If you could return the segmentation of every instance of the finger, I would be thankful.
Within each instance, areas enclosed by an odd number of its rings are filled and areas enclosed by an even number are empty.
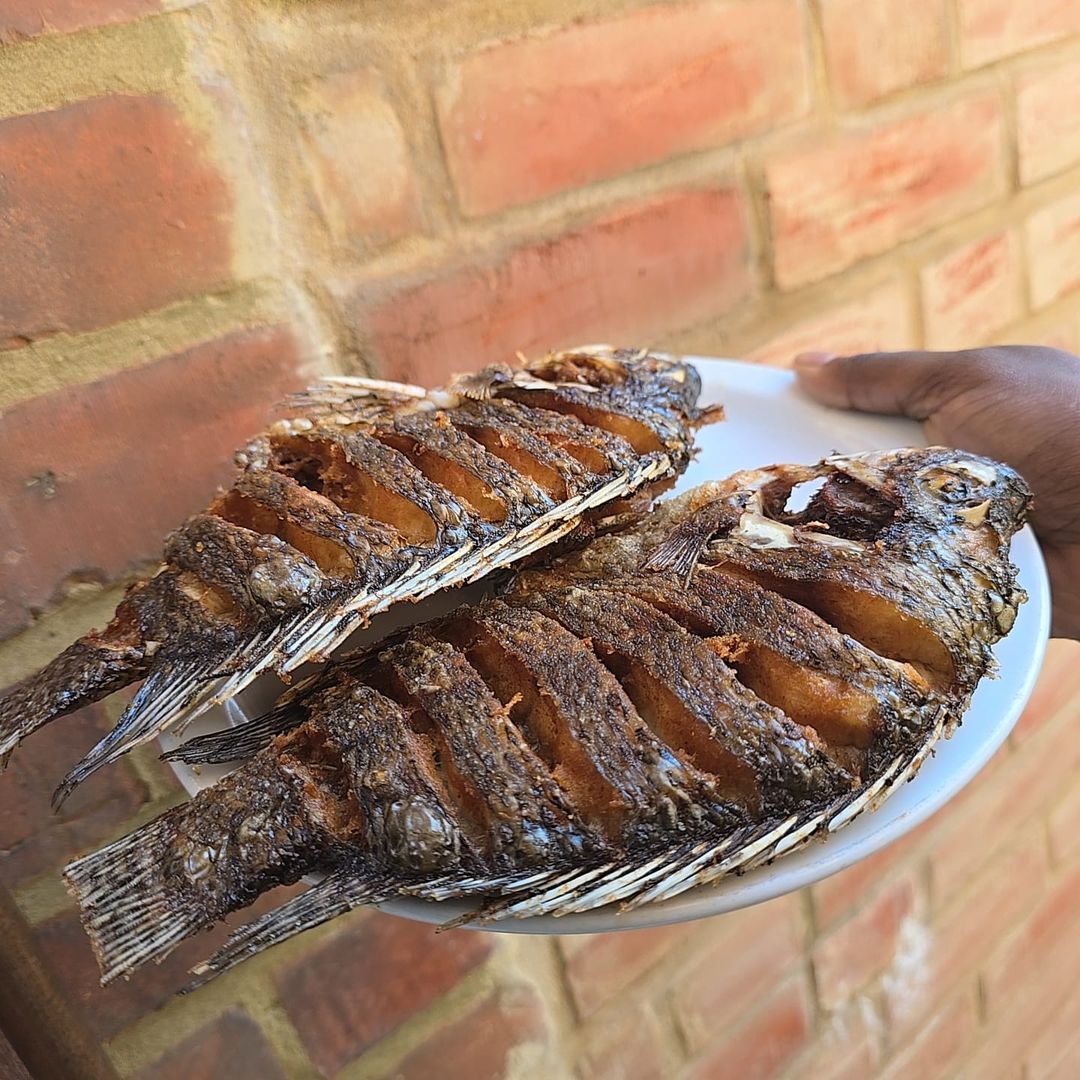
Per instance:
[[[970,367],[956,362],[957,354],[925,352],[898,352],[865,354],[841,357],[823,353],[805,353],[795,358],[795,368],[800,388],[817,401],[834,407],[892,415],[902,415],[923,421],[936,410],[947,396],[966,388]]]

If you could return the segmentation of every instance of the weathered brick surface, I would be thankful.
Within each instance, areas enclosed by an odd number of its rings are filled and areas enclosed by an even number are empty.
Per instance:
[[[309,85],[300,97],[303,154],[319,207],[336,242],[349,246],[378,245],[414,230],[420,222],[419,195],[405,134],[377,73],[372,68],[333,75]]]
[[[64,33],[126,20],[161,10],[161,0],[37,0],[31,3],[26,0],[0,0],[0,45],[10,44],[49,33]]]
[[[35,929],[35,938],[53,974],[81,1014],[89,1030],[105,1042],[137,1019],[156,1010],[172,999],[190,980],[189,968],[208,957],[225,942],[231,930],[297,894],[303,886],[295,886],[269,894],[229,921],[184,943],[160,964],[148,964],[127,981],[120,979],[103,988],[99,984],[100,973],[89,942],[76,913],[70,911],[45,922]]]
[[[1080,59],[1071,58],[1066,62],[1052,66],[1041,64],[1020,76],[1017,81],[1017,134],[1019,169],[1022,183],[1030,184],[1080,162]]]
[[[643,204],[635,204],[579,230],[546,243],[518,248],[502,261],[485,268],[472,268],[399,291],[372,309],[364,286],[351,301],[351,315],[359,324],[384,375],[436,386],[452,372],[472,370],[487,362],[509,362],[519,350],[527,354],[609,338],[622,343],[637,343],[729,310],[751,291],[745,213],[738,193],[726,188],[672,193]]]
[[[88,385],[58,391],[15,405],[0,417],[0,495],[6,512],[0,523],[0,635],[11,632],[54,596],[58,584],[71,575],[106,580],[117,578],[140,560],[159,558],[163,536],[203,504],[231,473],[231,452],[265,423],[272,405],[298,386],[298,347],[290,331],[280,327],[234,333]]]
[[[936,1014],[914,1040],[904,1045],[902,1050],[880,1074],[884,1080],[900,1080],[906,1078],[955,1075],[955,1066],[964,1056],[975,1035],[978,1021],[976,1000],[973,987],[960,994],[951,1002],[939,1008]]]
[[[8,888],[55,867],[117,833],[124,822],[131,818],[145,801],[146,791],[124,762],[101,773],[75,791],[57,814],[50,807],[51,792],[66,772],[113,725],[100,706],[90,706],[31,736],[20,748],[0,781],[0,880]]]
[[[804,928],[799,897],[791,894],[758,907],[724,916],[697,949],[693,964],[679,980],[674,996],[674,1003],[689,1044],[694,1051],[705,1047],[718,1031],[735,1022],[744,1012],[746,1002],[765,996],[785,974],[796,969],[802,961]]]
[[[1040,974],[1063,956],[1071,959],[1074,965],[1080,960],[1080,911],[1076,903],[1080,881],[1080,867],[1074,867],[1058,880],[1052,890],[1039,896],[1033,889],[1033,898],[1039,902],[1028,906],[1028,915],[1010,938],[985,965],[983,983],[986,1005],[990,1018],[996,1018],[1009,1009],[1017,997],[1019,988],[1038,981]],[[1053,999],[1048,989],[1040,992],[1047,1006]]]
[[[438,936],[432,926],[380,914],[371,914],[353,919],[349,927],[317,950],[275,975],[279,995],[313,1062],[326,1074],[332,1074],[413,1015],[428,1006],[489,956],[493,946],[490,936],[465,930]]]
[[[176,105],[162,97],[118,95],[84,101],[47,112],[0,121],[0,247],[5,253],[5,270],[0,280],[0,350],[53,332],[82,330],[121,320],[221,285],[230,280],[230,199],[223,180],[208,159],[203,140],[185,122]]]
[[[1033,213],[1026,223],[1027,250],[1029,263],[1031,301],[1036,308],[1044,306],[1062,297],[1080,285],[1080,196],[1068,196]]]
[[[839,1010],[822,1017],[817,1038],[797,1059],[791,1067],[792,1077],[827,1077],[831,1080],[862,1080],[876,1074],[879,1061],[882,1023],[872,1002],[862,998]]]
[[[212,0],[0,0],[0,380],[10,371],[21,393],[0,421],[0,637],[83,577],[111,578],[159,552],[162,536],[227,476],[229,455],[317,355],[329,367],[437,383],[451,372],[590,339],[686,348],[786,367],[798,351],[854,352],[1026,341],[1080,349],[1080,208],[1069,181],[1080,166],[1080,5],[1066,0],[717,0],[465,5],[243,4]],[[18,889],[68,993],[124,1069],[139,1061],[144,1076],[574,1076],[584,1080],[654,1080],[659,1077],[1077,1076],[1080,740],[1075,738],[1080,671],[1075,644],[1053,646],[1031,702],[1005,747],[967,789],[902,841],[798,896],[694,925],[559,942],[450,934],[364,914],[232,973],[207,992],[172,1000],[188,966],[225,938],[222,927],[122,985],[102,992],[87,943],[52,876],[66,859],[123,832],[152,791],[169,791],[146,752],[92,778],[54,818],[45,806],[56,779],[105,727],[101,710],[89,710],[29,739],[0,779],[0,880]],[[72,637],[59,611],[34,636]],[[33,400],[36,373],[42,388],[72,388]]]
[[[589,1016],[618,993],[634,985],[644,974],[693,933],[695,928],[684,923],[652,929],[622,931],[602,934],[564,937],[559,941],[565,957],[566,975],[579,1015]]]
[[[1069,0],[1030,0],[1020,4],[1007,0],[958,0],[961,59],[965,66],[977,66],[1080,32],[1080,9]]]
[[[820,931],[827,930],[868,899],[879,887],[897,877],[913,858],[915,852],[925,837],[926,825],[909,833],[870,856],[848,868],[824,879],[811,887],[816,928]]]
[[[285,1080],[286,1073],[274,1056],[272,1049],[256,1023],[240,1009],[233,1009],[203,1027],[170,1049],[159,1059],[135,1074],[138,1080],[190,1080],[194,1077],[212,1077],[218,1080]]]
[[[830,83],[836,103],[849,108],[862,106],[894,91],[942,77],[948,70],[947,6],[944,0],[925,0],[915,5],[899,0],[823,0],[820,9]]]
[[[1055,861],[1060,864],[1071,863],[1080,855],[1080,786],[1067,790],[1063,799],[1053,810],[1049,818],[1049,830],[1051,849]]]
[[[997,330],[1019,318],[1022,312],[1022,256],[1017,238],[1011,231],[1002,231],[970,241],[923,268],[921,278],[927,347],[944,350],[962,349],[989,339]]]
[[[653,1080],[670,1072],[670,1063],[663,1046],[662,1022],[653,1010],[646,1007],[625,1009],[613,1016],[599,1019],[590,1026],[581,1063],[578,1070],[582,1080]]]
[[[1022,832],[1020,845],[995,860],[960,896],[932,920],[920,919],[911,936],[914,947],[907,967],[899,965],[885,981],[885,1000],[894,1041],[902,1045],[926,1023],[957,984],[973,983],[973,977],[997,942],[1008,935],[1020,923],[1042,893],[1047,880],[1045,846],[1035,828],[1028,828]]]
[[[1038,1039],[1034,1041],[1027,1055],[1027,1066],[1031,1077],[1056,1077],[1065,1078],[1077,1075],[1080,1070],[1080,991],[1073,990],[1054,1012],[1050,1021]]]
[[[899,283],[890,283],[869,291],[858,298],[798,321],[747,354],[745,359],[778,367],[790,367],[795,356],[805,351],[826,351],[841,355],[851,355],[867,352],[900,350],[912,346],[914,338],[911,322],[911,305],[905,288]]]
[[[896,119],[883,120],[832,136],[823,133],[799,147],[773,156],[765,166],[775,250],[775,276],[784,289],[816,280],[988,203],[1004,190],[1003,120],[1001,104],[996,95],[979,93]]]
[[[463,59],[453,69],[440,95],[440,125],[457,194],[467,214],[487,213],[681,153],[713,145],[791,120],[805,111],[808,103],[807,56],[803,14],[795,0],[758,0],[753,4],[709,1],[647,8],[607,22],[575,24],[530,38],[491,45]]]
[[[905,921],[916,917],[918,898],[916,882],[909,876],[899,880],[847,921],[818,940],[813,950],[813,960],[820,999],[827,1009],[841,1004],[848,996],[884,970],[897,956]]]
[[[433,1077],[467,1077],[471,1080],[500,1080],[507,1075],[510,1056],[531,1044],[542,1044],[548,1037],[547,1025],[541,1003],[534,992],[522,986],[495,991],[464,1016],[440,1029],[387,1074],[387,1080],[429,1080]]]
[[[810,1034],[810,1006],[804,978],[798,977],[783,984],[758,1011],[732,1032],[723,1037],[691,1073],[692,1080],[717,1080],[721,1077],[735,1076],[749,1080],[779,1075],[787,1064],[802,1048]]]

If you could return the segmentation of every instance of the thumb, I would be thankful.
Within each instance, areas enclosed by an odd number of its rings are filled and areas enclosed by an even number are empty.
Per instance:
[[[947,395],[946,382],[954,383],[958,365],[951,364],[943,354],[926,352],[875,353],[840,357],[825,352],[802,353],[795,358],[794,366],[800,388],[818,402],[835,407],[882,414],[907,416],[917,420],[924,420],[935,411]]]

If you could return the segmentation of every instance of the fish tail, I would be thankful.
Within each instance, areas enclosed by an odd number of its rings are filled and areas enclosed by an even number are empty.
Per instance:
[[[210,924],[208,919],[196,906],[178,904],[168,895],[165,877],[160,872],[160,858],[172,835],[170,818],[177,812],[172,811],[104,848],[69,864],[63,872],[68,888],[79,904],[81,919],[100,967],[103,986],[150,960],[161,960],[189,935]]]
[[[175,701],[181,697],[189,706],[207,697],[215,684],[205,682],[206,663],[180,665],[167,662],[155,667],[116,724],[65,777],[54,793],[52,801],[54,809],[58,809],[77,786],[100,768],[117,759],[134,746],[150,740],[169,727],[176,717]]]
[[[107,695],[132,683],[142,676],[147,666],[145,647],[110,642],[107,632],[103,635],[89,635],[76,641],[39,672],[10,687],[0,695],[0,770],[10,754],[26,736],[55,719],[101,699]]]
[[[234,932],[223,947],[211,957],[191,970],[196,977],[184,989],[185,994],[201,986],[245,960],[298,934],[321,925],[357,907],[379,902],[396,892],[382,877],[364,868],[350,866],[336,870],[310,889]]]

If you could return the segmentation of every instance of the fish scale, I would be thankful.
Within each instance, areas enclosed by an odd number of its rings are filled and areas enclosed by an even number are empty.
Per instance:
[[[604,505],[637,493],[646,499],[669,484],[690,460],[700,381],[692,368],[676,359],[604,347],[549,355],[516,371],[499,367],[460,377],[441,392],[344,376],[293,399],[308,415],[277,422],[237,454],[238,472],[231,487],[168,539],[164,566],[153,578],[128,591],[107,629],[90,633],[37,674],[0,694],[0,762],[35,729],[128,684],[146,681],[115,727],[63,780],[54,798],[57,804],[89,775],[131,749],[231,698],[264,671],[288,672],[327,655],[381,610],[477,579],[576,534],[587,538]],[[469,435],[468,426],[516,448],[516,467]],[[559,478],[568,497],[554,500],[531,475]],[[539,440],[551,448],[548,454],[529,456]]]
[[[911,777],[965,710],[974,687],[990,668],[986,646],[1006,631],[1023,596],[1008,558],[1009,540],[1024,520],[1031,494],[1011,469],[954,451],[931,447],[742,473],[666,502],[637,525],[598,539],[545,569],[522,571],[505,593],[333,662],[284,693],[272,712],[236,729],[193,740],[169,755],[182,761],[238,761],[233,773],[132,835],[70,865],[66,872],[107,981],[167,951],[279,880],[325,874],[311,889],[239,930],[197,971],[200,983],[284,939],[358,906],[399,896],[469,903],[446,927],[655,904],[786,855],[871,811]],[[293,841],[279,845],[240,834],[254,806],[289,806]],[[825,480],[817,501],[798,513],[785,510],[789,489],[809,475]],[[938,483],[941,474],[982,476],[961,490]],[[943,620],[939,610],[963,596],[962,607]],[[899,602],[906,585],[923,592]]]

